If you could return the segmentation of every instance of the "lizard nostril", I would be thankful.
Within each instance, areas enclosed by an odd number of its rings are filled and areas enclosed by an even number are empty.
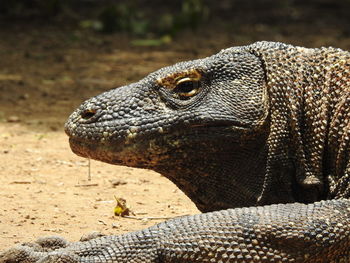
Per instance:
[[[81,112],[81,118],[83,118],[85,120],[91,119],[94,115],[95,117],[96,111],[95,109],[88,109]]]

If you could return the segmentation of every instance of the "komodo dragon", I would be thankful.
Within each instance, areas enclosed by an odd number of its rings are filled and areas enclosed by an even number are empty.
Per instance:
[[[0,262],[136,262],[350,262],[350,97],[350,53],[336,48],[311,49],[272,42],[258,42],[248,46],[228,48],[211,57],[180,63],[158,70],[138,82],[106,92],[83,103],[70,117],[65,127],[73,151],[79,155],[110,163],[155,170],[174,182],[205,213],[173,219],[143,230],[116,236],[106,236],[70,244],[59,237],[43,238],[32,244],[23,244],[4,252],[0,257]]]

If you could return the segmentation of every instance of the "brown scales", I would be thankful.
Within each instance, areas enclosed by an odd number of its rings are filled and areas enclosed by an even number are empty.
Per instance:
[[[271,132],[268,140],[273,154],[269,159],[271,168],[275,165],[281,166],[284,162],[288,167],[288,159],[294,153],[286,152],[286,143],[294,146],[295,155],[297,166],[296,176],[300,184],[304,186],[304,191],[299,192],[303,197],[308,196],[308,202],[317,200],[326,191],[328,198],[341,197],[349,197],[349,193],[345,194],[336,191],[336,185],[342,181],[343,188],[349,189],[348,182],[344,182],[343,176],[349,171],[349,167],[343,167],[348,163],[349,147],[348,143],[350,128],[349,124],[350,116],[350,108],[348,104],[350,97],[350,57],[348,53],[338,49],[329,48],[317,49],[308,49],[291,47],[287,50],[269,52],[261,51],[260,55],[266,64],[271,112]],[[277,180],[279,179],[270,175],[266,180]],[[280,182],[282,189],[284,181]],[[274,185],[267,182],[266,185]],[[285,112],[280,112],[282,108]]]
[[[199,81],[201,78],[202,77],[200,71],[196,69],[191,69],[186,71],[181,72],[177,72],[170,74],[165,77],[164,77],[157,79],[158,84],[162,86],[164,86],[170,89],[174,89],[181,79],[187,79],[197,81]]]

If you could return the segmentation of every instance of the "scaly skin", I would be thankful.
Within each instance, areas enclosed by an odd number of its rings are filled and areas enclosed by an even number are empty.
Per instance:
[[[69,243],[60,238],[42,239],[37,243],[21,245],[0,254],[0,262],[263,262],[348,262],[350,258],[350,215],[349,186],[350,164],[349,160],[350,122],[350,56],[348,52],[333,48],[311,49],[269,42],[260,42],[247,46],[230,48],[208,58],[175,64],[153,73],[136,83],[106,92],[83,103],[69,118],[66,128],[72,150],[79,155],[110,163],[152,169],[159,172],[171,180],[190,197],[200,210],[208,213],[171,220],[141,231],[122,235],[95,238],[89,241]],[[228,209],[217,212],[210,211]]]

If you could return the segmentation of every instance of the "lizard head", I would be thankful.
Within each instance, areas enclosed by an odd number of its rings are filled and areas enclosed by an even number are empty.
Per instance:
[[[226,50],[207,58],[184,62],[160,69],[135,83],[108,91],[86,101],[70,116],[65,126],[65,130],[69,137],[72,150],[79,155],[113,164],[152,169],[159,172],[171,180],[191,198],[201,210],[206,211],[236,206],[242,206],[256,202],[259,190],[247,190],[261,187],[263,176],[256,175],[257,171],[266,168],[258,166],[264,161],[262,155],[266,135],[263,128],[267,114],[267,104],[265,82],[265,75],[262,63],[258,57],[240,48]],[[228,185],[227,190],[223,190],[223,185]]]

